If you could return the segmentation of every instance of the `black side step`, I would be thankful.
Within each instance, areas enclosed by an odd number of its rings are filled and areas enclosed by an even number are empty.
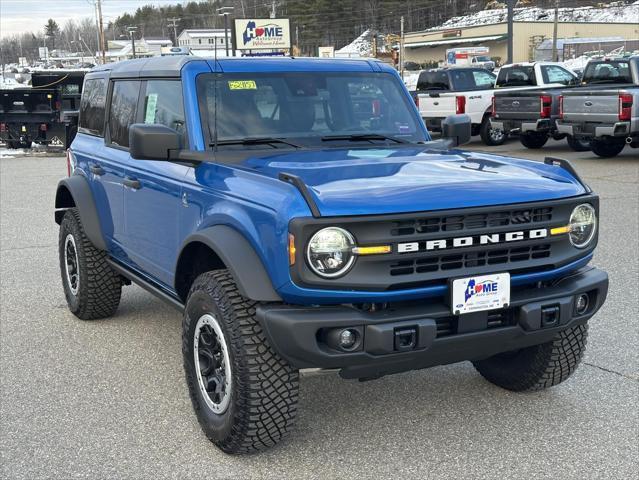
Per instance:
[[[107,261],[112,268],[118,273],[157,297],[170,305],[183,314],[185,307],[181,300],[155,285],[112,259],[108,258]]]
[[[278,176],[279,180],[289,183],[296,187],[300,192],[308,205],[314,218],[318,218],[322,216],[307,186],[300,177],[295,175],[284,172],[280,172]]]
[[[592,190],[582,179],[569,161],[565,159],[553,157],[545,157],[544,163],[548,165],[557,165],[570,173],[585,189],[587,193],[591,193]]]

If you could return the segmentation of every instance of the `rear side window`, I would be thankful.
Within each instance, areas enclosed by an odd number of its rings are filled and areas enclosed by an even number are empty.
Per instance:
[[[161,124],[171,128],[179,132],[184,138],[186,130],[185,127],[185,119],[181,83],[179,80],[149,80],[147,83],[144,104],[143,122],[149,124]]]
[[[493,74],[486,71],[480,70],[474,70],[473,73],[474,80],[477,88],[483,89],[484,88],[488,89],[493,88],[495,82],[496,76]]]
[[[128,148],[129,144],[129,126],[135,122],[140,85],[140,81],[131,81],[127,80],[114,82],[109,115],[109,133],[111,143],[118,146]]]
[[[466,69],[462,70],[453,70],[450,74],[455,91],[460,91],[475,90],[485,88],[491,89],[494,84],[494,75],[484,70],[475,70]]]
[[[530,66],[520,66],[514,67],[502,68],[499,72],[497,79],[497,86],[501,87],[514,86],[536,86],[537,82],[535,76],[534,67]]]
[[[569,72],[565,69],[559,66],[555,65],[545,65],[541,67],[544,83],[560,83],[566,85],[568,85],[575,81],[576,77]]]
[[[103,78],[97,78],[95,79],[89,79],[85,81],[80,105],[79,124],[79,131],[90,135],[103,136],[104,132],[106,95],[107,91],[107,80]]]
[[[439,72],[422,72],[418,78],[417,87],[417,91],[424,90],[450,90],[449,83],[448,74],[444,71]]]

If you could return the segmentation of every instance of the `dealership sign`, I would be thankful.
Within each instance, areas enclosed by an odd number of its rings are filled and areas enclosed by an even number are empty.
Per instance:
[[[286,49],[290,48],[290,25],[288,19],[235,19],[236,44],[236,48],[240,50],[279,49]]]

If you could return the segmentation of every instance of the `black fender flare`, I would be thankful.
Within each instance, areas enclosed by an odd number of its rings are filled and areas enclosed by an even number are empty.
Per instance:
[[[60,180],[57,187],[55,202],[55,219],[56,223],[61,224],[64,214],[66,210],[73,207],[77,208],[86,235],[96,248],[103,250],[107,250],[106,244],[101,227],[93,195],[87,180],[83,175],[73,175],[70,177]]]
[[[191,234],[182,244],[176,265],[176,273],[184,251],[191,243],[198,242],[210,248],[222,261],[233,277],[241,294],[245,297],[255,301],[272,302],[282,302],[282,299],[275,290],[263,263],[252,246],[246,238],[235,229],[225,225],[216,225]]]

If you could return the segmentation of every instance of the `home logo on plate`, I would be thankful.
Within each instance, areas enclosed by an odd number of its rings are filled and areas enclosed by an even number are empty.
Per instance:
[[[498,283],[492,280],[486,280],[480,283],[476,284],[475,279],[470,279],[465,291],[465,302],[469,302],[467,301],[474,296],[485,296],[489,294],[493,294],[497,292],[498,288]]]

